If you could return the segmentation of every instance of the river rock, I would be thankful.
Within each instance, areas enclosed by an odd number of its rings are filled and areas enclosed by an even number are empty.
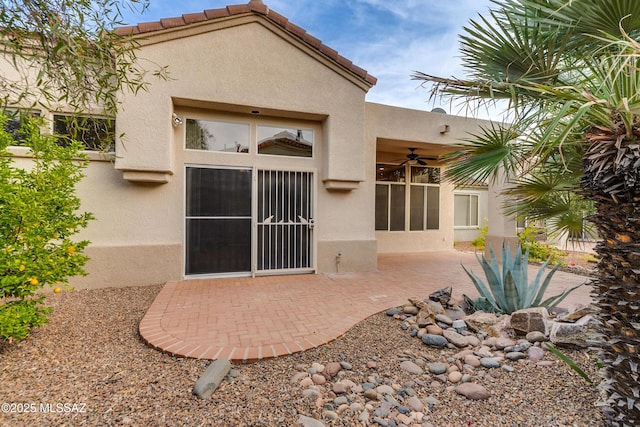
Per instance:
[[[489,398],[490,394],[488,390],[480,384],[474,383],[462,383],[455,388],[455,392],[466,397],[467,398],[473,400],[485,400]]]
[[[468,341],[467,337],[460,334],[451,328],[443,331],[443,336],[451,343],[458,347],[465,347],[468,345]]]
[[[484,357],[480,359],[480,362],[481,366],[490,369],[498,368],[500,367],[500,363],[496,360],[494,358]]]
[[[403,361],[400,365],[401,368],[406,371],[412,374],[416,375],[420,375],[424,372],[422,368],[415,363],[411,361]]]
[[[445,347],[448,343],[447,339],[442,336],[438,335],[428,334],[424,334],[421,339],[423,343],[430,346],[439,347]]]
[[[342,368],[339,362],[330,362],[326,364],[322,373],[327,379],[331,379],[335,377]]]
[[[534,343],[537,342],[542,342],[547,341],[547,336],[543,333],[539,331],[533,331],[528,333],[527,333],[526,337],[527,341]]]
[[[429,371],[429,372],[435,375],[439,375],[445,373],[447,370],[447,365],[443,363],[436,362],[427,364]]]

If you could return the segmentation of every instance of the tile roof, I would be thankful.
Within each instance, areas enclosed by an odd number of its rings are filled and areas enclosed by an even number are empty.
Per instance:
[[[262,15],[288,32],[360,78],[372,86],[376,84],[377,79],[365,70],[357,66],[334,50],[322,43],[322,41],[309,34],[302,28],[292,23],[285,17],[269,8],[260,0],[251,0],[246,4],[229,5],[224,8],[206,10],[200,13],[192,13],[184,14],[180,17],[165,18],[155,22],[140,23],[134,26],[120,27],[116,29],[117,34],[124,36],[141,34],[185,26],[192,24],[243,14],[254,13]]]

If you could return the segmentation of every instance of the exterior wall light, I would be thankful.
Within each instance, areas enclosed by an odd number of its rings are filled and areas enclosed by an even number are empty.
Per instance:
[[[175,127],[177,127],[183,124],[183,120],[181,117],[174,113],[172,113],[172,125]]]

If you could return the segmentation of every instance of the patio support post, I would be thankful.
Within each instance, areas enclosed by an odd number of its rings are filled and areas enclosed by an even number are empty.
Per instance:
[[[508,216],[504,214],[503,207],[509,202],[509,198],[503,194],[508,185],[506,181],[504,172],[501,168],[498,172],[495,180],[490,181],[488,190],[489,194],[488,201],[488,233],[486,237],[485,256],[489,257],[489,248],[492,248],[499,262],[501,262],[501,250],[503,242],[509,245],[512,252],[515,252],[518,240],[517,235],[516,221],[514,216]]]

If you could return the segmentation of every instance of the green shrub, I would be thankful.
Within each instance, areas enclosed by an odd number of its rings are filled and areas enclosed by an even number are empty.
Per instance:
[[[540,306],[550,308],[554,307],[564,299],[568,294],[581,285],[569,289],[558,295],[542,300],[544,294],[554,274],[558,268],[559,264],[551,270],[542,281],[545,269],[549,262],[548,258],[541,266],[534,280],[528,282],[528,263],[529,249],[525,250],[524,255],[519,244],[513,257],[510,249],[503,244],[502,249],[502,272],[492,249],[490,248],[491,262],[487,261],[485,256],[476,256],[485,273],[488,287],[479,277],[462,266],[464,270],[472,280],[481,297],[489,302],[494,312],[510,314],[520,309]]]
[[[481,228],[480,229],[480,236],[475,239],[471,242],[471,245],[475,247],[480,251],[484,251],[486,243],[486,236],[488,233],[488,223],[486,219],[485,219]]]
[[[82,145],[74,141],[66,147],[57,146],[55,136],[40,134],[38,119],[26,119],[19,134],[22,139],[21,144],[31,150],[32,164],[25,169],[17,166],[7,148],[15,143],[12,135],[5,131],[6,116],[0,114],[0,339],[11,341],[24,339],[32,328],[40,326],[48,321],[49,309],[44,306],[45,296],[40,291],[45,285],[54,286],[68,284],[68,277],[85,274],[83,268],[88,258],[82,254],[89,241],[75,241],[71,238],[85,227],[92,218],[90,213],[80,212],[81,203],[75,192],[75,186],[83,177],[82,170],[88,162],[81,154]]]
[[[563,259],[567,256],[566,252],[552,245],[542,242],[536,238],[540,235],[540,230],[534,227],[528,226],[523,231],[518,234],[518,240],[523,250],[529,249],[529,260],[539,262],[544,262],[548,260],[550,264],[554,265],[562,262]]]

